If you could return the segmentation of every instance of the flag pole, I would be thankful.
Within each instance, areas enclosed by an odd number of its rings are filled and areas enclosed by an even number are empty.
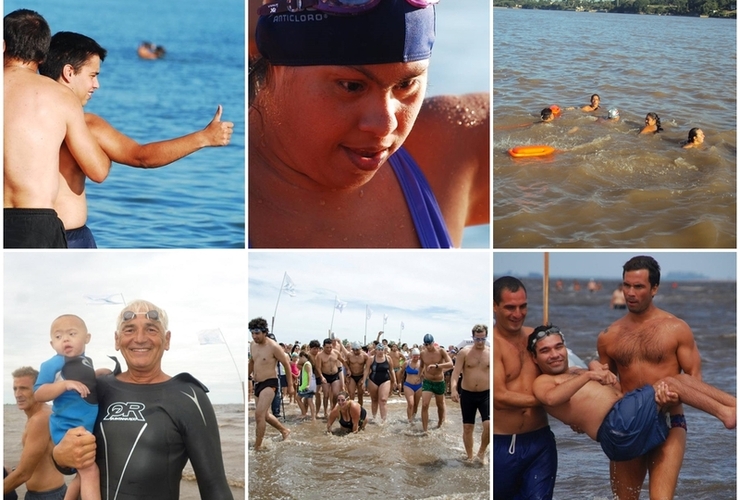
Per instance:
[[[339,296],[335,295],[335,299],[334,304],[332,310],[332,314],[329,331],[330,337],[332,332],[334,316],[335,314],[338,297]]]
[[[543,285],[543,325],[547,325],[549,318],[549,252],[544,252],[544,262]]]
[[[363,341],[363,346],[366,346],[367,344],[367,340],[366,342],[367,336],[367,331],[368,317],[368,313],[369,307],[366,303],[366,312],[365,327]]]
[[[285,280],[287,275],[287,271],[285,271],[284,274],[279,291],[274,313],[272,317],[270,330],[274,335],[274,324],[277,311],[281,294],[285,284]]]

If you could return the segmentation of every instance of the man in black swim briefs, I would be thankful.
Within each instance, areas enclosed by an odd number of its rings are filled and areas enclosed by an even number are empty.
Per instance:
[[[333,345],[337,340],[326,338],[323,342],[323,350],[319,352],[315,359],[317,367],[321,374],[322,382],[322,386],[324,393],[324,415],[327,416],[328,410],[336,405],[336,399],[337,395],[342,389],[342,383],[339,372],[344,362],[339,348],[335,349]]]
[[[451,399],[455,402],[459,401],[462,413],[463,427],[463,441],[468,460],[473,460],[473,435],[476,411],[480,413],[483,427],[480,446],[476,459],[485,463],[485,455],[490,439],[490,410],[491,352],[487,342],[488,329],[486,325],[475,325],[472,330],[473,345],[464,347],[457,355],[455,366],[451,379]],[[462,380],[459,395],[457,389],[458,379],[462,373]]]
[[[169,349],[170,337],[167,314],[164,310],[147,301],[138,300],[129,303],[119,315],[115,335],[115,346],[126,360],[127,370],[122,372],[117,362],[114,372],[97,379],[99,410],[94,436],[77,428],[69,431],[53,451],[53,458],[58,465],[79,468],[95,459],[100,469],[102,497],[121,500],[139,500],[145,498],[161,500],[179,500],[183,468],[189,459],[194,470],[201,498],[231,500],[233,496],[226,479],[216,416],[207,395],[207,388],[187,372],[171,377],[162,371],[161,363],[164,352]]]
[[[254,381],[256,434],[254,446],[256,450],[261,449],[267,423],[280,432],[283,439],[287,439],[290,432],[270,411],[274,399],[279,396],[279,384],[276,374],[276,367],[278,363],[282,364],[287,380],[286,389],[289,395],[294,393],[293,379],[289,364],[289,359],[283,348],[274,340],[268,337],[270,334],[266,320],[260,317],[249,321],[249,328],[253,341],[250,345],[250,354],[248,366],[248,374],[253,376]]]

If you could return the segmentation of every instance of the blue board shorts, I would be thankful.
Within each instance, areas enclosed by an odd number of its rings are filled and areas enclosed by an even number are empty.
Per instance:
[[[661,413],[655,399],[655,392],[650,384],[625,394],[621,400],[617,401],[605,418],[601,425],[597,434],[597,439],[606,455],[613,461],[627,461],[647,453],[661,444],[666,440],[669,429],[665,413]]]
[[[527,433],[514,435],[494,435],[493,445],[494,481],[493,492],[495,500],[552,500],[557,470],[557,454],[555,438],[548,425],[541,429]]]

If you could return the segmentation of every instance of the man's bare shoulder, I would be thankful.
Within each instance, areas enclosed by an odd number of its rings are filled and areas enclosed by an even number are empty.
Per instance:
[[[32,430],[35,432],[44,432],[48,430],[49,421],[51,413],[51,409],[48,404],[44,404],[41,408],[28,419],[26,429],[28,430]]]

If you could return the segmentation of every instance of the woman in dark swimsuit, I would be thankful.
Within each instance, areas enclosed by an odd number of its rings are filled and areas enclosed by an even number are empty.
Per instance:
[[[341,391],[337,396],[337,405],[331,411],[328,417],[327,424],[327,433],[331,433],[331,427],[334,421],[338,418],[340,426],[354,433],[364,429],[367,421],[367,412],[360,404],[350,399],[347,391]]]
[[[391,391],[391,387],[396,385],[395,373],[391,368],[391,360],[386,354],[384,344],[379,344],[376,349],[371,363],[366,365],[366,371],[365,375],[368,380],[368,387],[372,403],[371,406],[373,417],[375,419],[379,406],[381,419],[384,424],[387,414],[387,401]]]
[[[403,369],[406,377],[403,386],[403,391],[407,404],[407,415],[409,423],[412,423],[416,415],[421,397],[422,380],[419,372],[421,366],[419,349],[414,348],[411,353],[411,358],[404,364]]]

